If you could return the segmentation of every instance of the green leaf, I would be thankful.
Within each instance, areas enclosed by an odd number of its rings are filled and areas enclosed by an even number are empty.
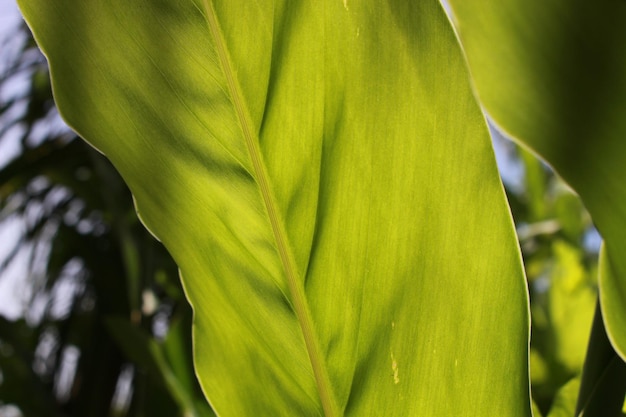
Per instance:
[[[622,416],[621,411],[623,406],[626,389],[626,364],[618,355],[612,347],[604,325],[603,313],[598,302],[596,308],[580,386],[580,391],[576,406],[576,416],[597,417]],[[600,271],[606,266],[605,251],[602,247],[600,257]]]
[[[185,291],[194,309],[195,367],[204,391],[219,416],[361,416],[530,415],[528,376],[528,310],[525,281],[513,226],[497,171],[485,121],[472,96],[462,58],[445,12],[435,0],[370,2],[247,1],[113,0],[24,0],[19,4],[50,63],[56,100],[68,124],[112,160],[130,186],[143,222],[165,245],[179,264]]]
[[[559,390],[548,415],[548,417],[569,417],[576,416],[575,411],[578,391],[580,386],[580,378],[573,378]]]
[[[542,414],[539,408],[533,400],[532,403],[532,413],[533,417],[542,417]]]
[[[615,273],[599,276],[600,294],[607,330],[615,348],[622,358],[626,358],[626,217],[626,119],[624,115],[626,102],[626,2],[618,0],[604,0],[593,2],[558,0],[549,2],[509,0],[487,4],[477,1],[451,0],[457,30],[463,45],[477,95],[488,113],[506,133],[544,158],[575,190],[581,197],[606,243],[607,259]]]
[[[178,397],[186,401],[188,413],[185,417],[210,417],[215,415],[205,400],[199,388],[196,376],[193,372],[191,334],[191,310],[187,313],[185,309],[185,313],[180,317],[175,318],[170,324],[167,335],[162,344],[163,359],[162,363],[167,365],[171,370],[172,376],[169,377],[169,381],[176,382]]]
[[[553,347],[556,359],[567,371],[580,373],[584,359],[586,346],[589,336],[596,299],[595,291],[591,287],[584,268],[581,262],[581,253],[575,248],[560,240],[556,240],[553,244],[555,263],[551,276],[551,287],[548,294],[549,304],[548,306],[554,333]]]

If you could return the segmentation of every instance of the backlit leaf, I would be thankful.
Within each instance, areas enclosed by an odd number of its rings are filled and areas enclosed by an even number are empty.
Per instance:
[[[606,327],[614,347],[622,358],[626,357],[626,228],[626,90],[626,2],[618,0],[602,0],[594,2],[555,0],[550,2],[513,0],[486,3],[474,0],[451,0],[458,32],[463,45],[478,97],[487,111],[497,124],[512,137],[544,158],[575,190],[581,197],[606,243],[606,261],[613,273],[599,275],[600,296]]]
[[[149,229],[165,244],[179,265],[186,293],[194,309],[195,366],[205,393],[219,416],[528,416],[528,312],[526,290],[515,234],[498,175],[485,122],[471,94],[462,57],[448,20],[437,1],[299,1],[83,0],[22,0],[20,6],[50,62],[56,100],[64,117],[78,133],[111,158],[133,191],[139,213]]]

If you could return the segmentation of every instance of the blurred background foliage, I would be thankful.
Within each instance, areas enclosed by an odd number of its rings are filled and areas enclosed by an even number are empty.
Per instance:
[[[191,361],[191,311],[185,300],[175,265],[162,246],[145,231],[135,215],[131,195],[118,175],[104,157],[77,138],[61,123],[53,104],[46,64],[24,25],[19,23],[0,44],[0,416],[116,416],[213,416],[196,382]],[[578,197],[543,163],[505,139],[493,129],[494,143],[518,233],[527,271],[532,313],[531,379],[535,405],[546,415],[559,389],[581,373],[596,300],[596,270],[600,239]]]
[[[62,124],[53,104],[46,63],[23,24],[18,22],[12,33],[0,42],[0,313],[0,416],[42,417],[47,416],[167,416],[204,417],[213,415],[198,386],[191,362],[191,310],[185,300],[175,265],[162,246],[142,227],[135,214],[131,195],[118,174],[103,156],[79,139]]]
[[[588,214],[577,195],[546,165],[526,150],[503,138],[500,133],[492,128],[492,134],[507,195],[515,222],[527,274],[531,305],[531,342],[530,363],[533,400],[543,415],[547,415],[559,390],[581,374],[597,299],[597,263],[601,239]]]

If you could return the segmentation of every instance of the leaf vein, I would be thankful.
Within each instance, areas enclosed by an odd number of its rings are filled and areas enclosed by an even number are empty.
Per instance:
[[[303,286],[291,254],[285,232],[279,217],[278,210],[271,191],[268,178],[258,145],[258,139],[251,129],[251,123],[247,115],[241,94],[230,63],[214,9],[208,0],[203,0],[207,20],[210,32],[214,39],[218,55],[228,86],[248,151],[251,158],[255,175],[270,222],[280,259],[286,276],[292,303],[296,316],[300,324],[309,358],[313,371],[318,392],[323,410],[326,417],[335,417],[339,415],[335,400],[331,392],[329,378],[325,361],[318,344]]]

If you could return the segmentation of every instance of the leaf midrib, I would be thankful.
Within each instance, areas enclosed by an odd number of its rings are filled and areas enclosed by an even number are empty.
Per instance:
[[[228,88],[253,166],[254,173],[261,192],[262,198],[267,211],[281,262],[285,273],[293,307],[301,328],[310,362],[312,367],[321,404],[326,417],[339,417],[338,408],[330,390],[330,383],[324,358],[319,347],[303,286],[293,261],[285,231],[279,216],[277,207],[270,188],[267,174],[258,145],[258,139],[251,129],[252,124],[245,110],[244,100],[232,69],[224,41],[215,12],[209,0],[202,0],[210,32],[215,42],[219,60],[228,85]]]

